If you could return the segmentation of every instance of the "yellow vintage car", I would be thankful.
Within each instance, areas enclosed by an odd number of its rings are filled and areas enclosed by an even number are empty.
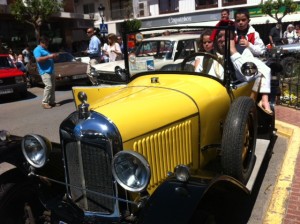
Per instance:
[[[229,43],[231,27],[176,27],[179,34],[186,32],[200,34],[206,29],[225,30],[226,36],[222,55],[200,52],[188,56],[179,64],[169,64],[153,71],[153,57],[146,54],[144,58],[125,53],[125,69],[116,66],[115,73],[126,83],[121,85],[105,85],[86,87],[73,87],[74,98],[77,109],[60,124],[60,151],[44,137],[31,134],[23,137],[22,148],[30,177],[38,190],[44,206],[51,211],[50,221],[66,223],[209,223],[241,223],[244,204],[251,193],[256,176],[264,159],[270,153],[266,150],[274,138],[274,116],[265,113],[256,106],[259,99],[250,98],[257,68],[254,64],[246,63],[241,68],[243,74],[254,77],[247,82],[238,80],[229,56]],[[195,60],[206,61],[212,69],[195,70]],[[127,34],[123,34],[125,44],[127,40]],[[132,70],[138,73],[131,77]],[[212,70],[221,72],[211,73]],[[141,37],[140,31],[136,33]]]

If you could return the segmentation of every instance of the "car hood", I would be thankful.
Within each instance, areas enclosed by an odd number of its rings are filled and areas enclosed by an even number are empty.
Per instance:
[[[110,72],[114,72],[116,66],[120,66],[121,68],[125,68],[124,61],[125,60],[121,60],[119,61],[112,62],[106,63],[102,63],[94,65],[93,66],[98,72],[100,71],[110,73]],[[154,60],[154,65],[156,70],[160,69],[162,66],[173,63],[173,60],[156,60],[158,59]],[[180,63],[184,60],[183,59],[180,59],[176,60],[176,63]],[[136,71],[132,71],[131,74],[135,74],[139,72],[138,70]]]
[[[16,68],[3,68],[5,69],[0,69],[0,78],[7,78],[16,76],[20,76],[24,75],[24,73],[18,69]]]
[[[196,76],[177,75],[175,79],[166,75],[163,77],[155,77],[162,83],[150,83],[151,76],[146,76],[133,81],[128,85],[97,101],[92,103],[90,109],[104,115],[114,123],[118,128],[122,136],[124,142],[146,133],[156,130],[160,128],[191,117],[199,115],[199,109],[208,106],[214,106],[211,104],[215,103],[220,105],[224,104],[229,105],[229,97],[223,98],[227,96],[226,89],[220,83],[209,78]]]
[[[124,62],[124,60],[121,60],[117,61],[105,63],[102,63],[91,66],[93,67],[97,70],[95,71],[101,71],[114,72],[114,70],[116,66],[121,66],[119,67],[123,68],[125,67]]]
[[[73,61],[75,62],[67,62],[59,63],[55,63],[55,74],[61,76],[61,77],[77,75],[86,74],[87,70],[87,68],[88,64],[80,62],[79,62]]]

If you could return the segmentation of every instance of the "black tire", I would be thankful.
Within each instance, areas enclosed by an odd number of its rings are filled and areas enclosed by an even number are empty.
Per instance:
[[[291,78],[296,75],[295,74],[294,72],[296,67],[296,59],[293,57],[285,57],[287,58],[283,58],[280,63],[281,63],[281,64],[283,68],[284,79],[285,78]]]
[[[40,219],[44,210],[43,207],[38,199],[37,192],[31,183],[27,179],[23,178],[18,181],[11,181],[13,179],[19,179],[16,175],[14,178],[10,178],[11,180],[6,180],[0,179],[0,217],[1,223],[10,224],[21,224],[28,223],[30,224],[27,213],[24,211],[31,211],[34,217],[36,224],[45,222]]]
[[[257,134],[257,114],[255,102],[251,98],[247,97],[239,97],[233,102],[231,106],[225,122],[224,127],[222,139],[222,152],[221,161],[222,167],[224,174],[229,175],[235,178],[241,182],[245,184],[248,180],[250,176],[255,163],[255,150]]]

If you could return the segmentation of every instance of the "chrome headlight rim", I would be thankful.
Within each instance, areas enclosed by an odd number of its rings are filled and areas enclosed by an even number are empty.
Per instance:
[[[122,186],[125,189],[132,192],[140,192],[144,190],[148,187],[149,181],[150,183],[151,173],[150,166],[148,162],[143,155],[140,154],[136,152],[129,150],[125,150],[127,151],[121,151],[117,153],[114,157],[112,161],[112,173],[114,177],[118,184]],[[116,171],[116,162],[122,157],[129,157],[131,156],[133,159],[137,159],[143,167],[144,169],[144,180],[142,185],[138,187],[132,187],[123,182],[119,177],[117,172]]]
[[[22,140],[22,152],[25,158],[30,165],[36,168],[40,168],[44,166],[48,160],[48,155],[49,153],[52,149],[50,142],[46,139],[45,139],[41,136],[34,134],[27,134],[29,135],[25,135]],[[36,162],[35,162],[31,159],[32,155],[30,156],[27,150],[28,145],[28,141],[30,142],[34,142],[28,138],[32,138],[40,144],[42,150],[39,150],[36,155],[41,152],[42,152],[41,161],[40,159],[38,163]]]

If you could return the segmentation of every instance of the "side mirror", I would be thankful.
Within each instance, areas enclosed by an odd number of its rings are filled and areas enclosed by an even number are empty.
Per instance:
[[[253,76],[257,75],[258,71],[257,66],[252,62],[247,62],[243,64],[241,68],[241,71],[243,75],[248,76]]]
[[[122,81],[127,81],[127,76],[125,70],[120,67],[121,66],[116,66],[115,69],[115,74],[120,77]]]

